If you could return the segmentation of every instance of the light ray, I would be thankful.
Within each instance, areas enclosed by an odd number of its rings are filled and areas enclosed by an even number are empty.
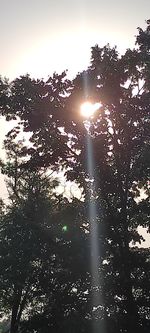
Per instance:
[[[102,300],[100,297],[99,289],[100,287],[100,276],[99,272],[100,266],[100,254],[99,250],[100,246],[99,245],[98,228],[97,217],[98,219],[97,212],[96,202],[95,191],[95,167],[93,151],[92,139],[90,135],[90,127],[87,133],[87,165],[89,177],[89,185],[88,189],[89,193],[88,198],[88,211],[90,227],[90,236],[91,258],[91,274],[92,282],[91,280],[92,296],[92,303],[93,315],[94,313],[94,309],[97,309],[102,307]],[[99,333],[99,328],[97,322],[94,318],[94,314],[93,317],[93,333]],[[104,331],[100,333],[104,333]]]

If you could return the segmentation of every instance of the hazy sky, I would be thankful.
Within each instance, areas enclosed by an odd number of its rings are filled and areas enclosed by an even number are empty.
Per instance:
[[[0,41],[1,49],[0,74],[11,79],[27,72],[36,77],[46,77],[54,71],[61,71],[68,68],[70,75],[75,75],[77,71],[84,69],[89,64],[90,58],[90,47],[96,44],[103,45],[108,42],[112,45],[117,45],[121,53],[125,48],[133,46],[135,38],[136,30],[138,26],[144,27],[146,18],[148,20],[150,13],[150,0],[74,0],[0,0]]]

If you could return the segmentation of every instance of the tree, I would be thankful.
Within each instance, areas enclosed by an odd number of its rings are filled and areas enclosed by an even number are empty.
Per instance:
[[[115,293],[117,297],[121,298],[121,302],[115,302],[120,309],[126,322],[126,326],[124,330],[131,332],[136,329],[140,329],[141,321],[139,314],[139,309],[133,291],[133,286],[134,282],[132,277],[133,261],[133,256],[130,247],[130,241],[141,241],[137,231],[138,224],[149,228],[149,216],[145,216],[149,208],[149,199],[145,200],[144,204],[135,202],[135,196],[139,196],[139,189],[143,188],[148,196],[149,156],[149,97],[148,77],[149,55],[148,47],[131,51],[127,50],[124,56],[119,57],[115,48],[111,49],[108,45],[103,48],[96,46],[92,49],[91,65],[88,70],[78,75],[74,82],[74,88],[69,98],[69,105],[72,105],[72,114],[73,130],[72,147],[80,152],[73,161],[69,162],[70,169],[67,173],[70,179],[78,177],[81,184],[86,186],[87,172],[87,168],[85,164],[86,158],[86,135],[80,124],[76,121],[74,106],[80,105],[83,100],[98,102],[102,102],[102,107],[90,121],[90,133],[94,157],[94,164],[95,186],[97,198],[97,205],[99,209],[99,228],[101,230],[104,223],[105,233],[105,247],[109,249],[110,263],[109,270],[112,270],[113,277],[119,286],[112,295],[115,300]],[[68,123],[64,129],[67,133]],[[100,214],[100,211],[103,211],[103,218]],[[112,309],[109,307],[109,316]],[[141,35],[137,39],[137,43],[140,39]],[[76,104],[72,104],[74,100],[76,100]],[[119,281],[115,276],[119,275]],[[109,257],[104,258],[109,260]],[[116,265],[116,258],[118,262]],[[121,326],[123,328],[123,322]]]
[[[52,219],[52,214],[55,199],[52,193],[52,185],[36,171],[31,174],[27,171],[22,174],[19,168],[19,163],[17,153],[17,146],[10,145],[9,162],[2,166],[2,172],[9,176],[9,189],[10,193],[9,198],[11,201],[7,207],[5,213],[1,214],[1,231],[0,235],[1,239],[1,272],[0,276],[1,282],[1,298],[2,308],[5,314],[11,313],[11,333],[17,332],[19,327],[21,318],[23,314],[28,312],[28,309],[33,307],[37,309],[42,306],[41,301],[43,294],[39,283],[40,277],[44,272],[43,270],[47,260],[51,261],[53,253],[55,253],[55,241],[50,233],[46,236],[48,225]],[[47,255],[49,252],[49,260]]]
[[[96,46],[92,49],[91,65],[87,71],[78,75],[74,82],[74,88],[69,98],[69,104],[73,105],[72,112],[72,118],[74,123],[73,132],[72,147],[76,150],[80,151],[76,158],[76,164],[73,160],[69,164],[70,169],[67,173],[72,180],[78,173],[79,181],[83,184],[87,176],[87,169],[85,165],[86,155],[86,136],[85,132],[77,122],[74,115],[75,110],[72,101],[77,100],[75,107],[85,99],[89,101],[102,102],[102,107],[98,113],[90,120],[90,135],[93,148],[95,168],[94,167],[96,193],[100,216],[100,211],[103,211],[104,217],[99,219],[99,227],[101,231],[104,222],[105,228],[105,246],[110,249],[111,263],[108,270],[112,270],[115,280],[118,280],[114,275],[118,274],[120,287],[115,290],[116,296],[120,297],[123,304],[124,317],[128,326],[124,328],[129,332],[140,327],[139,311],[133,291],[133,286],[134,282],[132,277],[133,261],[133,256],[130,247],[130,241],[141,241],[137,231],[137,225],[149,226],[149,216],[145,216],[149,208],[149,199],[145,200],[144,204],[135,202],[135,195],[139,196],[139,189],[144,188],[148,196],[149,156],[149,99],[148,75],[149,57],[148,46],[132,51],[128,49],[124,56],[119,57],[115,48],[111,49],[108,45],[103,48]],[[140,36],[144,33],[140,31],[140,35],[136,40],[141,42]],[[116,266],[116,257],[119,263]],[[122,305],[117,302],[120,309]],[[109,307],[109,316],[111,311]],[[67,125],[65,129],[67,132]]]
[[[9,139],[4,142],[8,157],[8,162],[1,164],[3,174],[7,175],[7,181],[10,204],[3,209],[3,204],[1,204],[1,226],[0,230],[1,272],[0,276],[1,286],[0,298],[1,304],[1,310],[3,314],[11,316],[11,333],[18,332],[20,328],[24,331],[35,332],[48,332],[50,328],[52,332],[61,332],[63,326],[69,331],[70,322],[78,320],[78,328],[81,333],[86,323],[86,316],[88,309],[87,302],[87,298],[85,294],[89,279],[88,243],[87,237],[82,226],[80,211],[80,202],[74,199],[72,203],[55,193],[55,188],[58,182],[49,178],[49,173],[42,169],[37,169],[31,172],[27,170],[23,170],[21,166],[21,161],[20,152],[23,148],[20,141],[19,146],[12,143]]]

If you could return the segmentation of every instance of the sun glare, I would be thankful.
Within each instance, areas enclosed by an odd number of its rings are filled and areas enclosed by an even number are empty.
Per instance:
[[[101,104],[102,103],[94,103],[94,104],[90,102],[84,102],[81,106],[80,111],[81,109],[81,115],[86,118],[92,117],[96,111],[100,108]]]

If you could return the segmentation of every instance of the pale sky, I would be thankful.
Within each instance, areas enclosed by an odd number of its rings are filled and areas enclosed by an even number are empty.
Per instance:
[[[75,76],[77,72],[87,68],[90,62],[90,48],[96,44],[103,46],[109,42],[111,46],[117,45],[119,52],[123,53],[127,47],[133,48],[138,26],[145,28],[145,20],[150,19],[150,0],[0,0],[0,43],[1,47],[0,60],[0,75],[8,77],[11,80],[21,75],[28,73],[33,77],[46,78],[55,71],[59,73],[67,68],[69,77]],[[5,156],[1,149],[4,136],[7,132],[10,125],[0,118],[0,157]],[[0,177],[0,193],[6,200],[7,192],[2,177]],[[146,236],[146,247],[150,242]]]
[[[68,69],[68,75],[73,76],[79,71],[84,69],[89,65],[90,59],[90,47],[97,43],[102,46],[109,42],[112,46],[117,45],[120,52],[122,52],[128,47],[133,46],[138,26],[145,27],[145,19],[149,19],[150,7],[150,0],[144,0],[66,0],[0,0],[0,42],[1,48],[0,75],[8,77],[12,79],[20,75],[28,73],[35,77],[46,77],[55,71],[60,72],[65,69]]]

